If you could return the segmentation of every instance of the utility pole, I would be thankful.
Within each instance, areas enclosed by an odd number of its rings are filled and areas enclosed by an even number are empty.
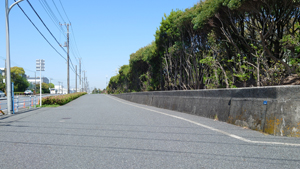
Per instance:
[[[84,72],[84,76],[83,80],[84,78],[83,83],[83,88],[86,93],[86,83],[85,79],[86,81],[85,75],[86,71],[82,71]]]
[[[87,93],[88,91],[88,86],[87,77],[85,77],[85,89]]]
[[[67,94],[69,94],[69,90],[70,86],[69,81],[69,24],[67,24]]]
[[[23,1],[24,0],[20,0],[14,3],[9,7],[8,2],[8,0],[5,0],[5,4],[6,28],[6,82],[7,100],[7,114],[12,114],[12,107],[13,109],[12,100],[12,90],[11,77],[10,60],[10,44],[9,27],[9,14],[11,9],[17,4]]]
[[[67,47],[67,93],[68,95],[70,90],[69,75],[69,26],[72,24],[65,24],[67,23],[63,24],[67,26],[67,41],[64,46],[65,47]]]
[[[82,92],[84,92],[84,78],[82,76]]]
[[[81,85],[82,87],[81,75],[81,58],[79,58],[79,82],[80,92],[83,92],[81,91],[82,89]]]
[[[75,93],[77,93],[77,65],[75,65]]]

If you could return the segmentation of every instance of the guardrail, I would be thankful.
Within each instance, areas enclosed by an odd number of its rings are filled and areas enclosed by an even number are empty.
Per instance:
[[[18,97],[18,96],[14,98],[14,104],[13,102],[14,107],[13,109],[13,113],[17,112],[21,109],[27,109],[36,108],[36,104],[37,106],[39,102],[39,97],[34,96],[24,97]],[[0,110],[7,110],[7,101],[5,100],[0,100]]]

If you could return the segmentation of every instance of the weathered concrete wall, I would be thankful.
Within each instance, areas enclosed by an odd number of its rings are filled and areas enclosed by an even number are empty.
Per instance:
[[[252,129],[265,132],[271,134],[282,136],[289,136],[300,137],[300,86],[277,86],[275,87],[247,88],[233,89],[203,90],[181,91],[168,91],[146,92],[120,94],[115,96],[126,100],[142,104],[188,113],[210,118],[218,118],[218,120],[227,122]]]

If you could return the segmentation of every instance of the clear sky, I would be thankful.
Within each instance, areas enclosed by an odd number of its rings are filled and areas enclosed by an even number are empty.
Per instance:
[[[66,40],[66,27],[62,26],[62,30],[58,23],[71,22],[70,33],[70,57],[74,67],[77,65],[79,71],[79,62],[77,58],[82,58],[82,71],[85,70],[90,86],[103,89],[106,87],[106,75],[108,82],[111,76],[116,75],[116,69],[125,64],[129,64],[129,56],[140,48],[150,44],[154,39],[154,35],[156,30],[160,25],[164,13],[169,14],[172,10],[189,8],[201,0],[153,0],[149,1],[141,0],[117,0],[111,1],[105,0],[92,0],[88,1],[78,0],[28,0],[60,44],[64,44]],[[9,16],[10,20],[11,62],[11,67],[16,66],[23,67],[27,75],[34,77],[36,59],[44,59],[46,64],[45,70],[41,75],[48,78],[52,78],[51,82],[58,86],[58,81],[62,82],[65,88],[67,85],[67,65],[65,60],[58,54],[49,45],[16,5],[11,11]],[[26,0],[19,4],[32,21],[63,57],[67,58],[66,54],[43,25]],[[5,16],[5,0],[1,2],[0,32],[0,67],[5,67],[6,49]],[[70,68],[70,88],[75,87],[75,74]],[[14,0],[9,0],[9,4],[13,4]],[[67,15],[66,17],[63,8],[64,8]],[[39,76],[39,71],[36,75]]]

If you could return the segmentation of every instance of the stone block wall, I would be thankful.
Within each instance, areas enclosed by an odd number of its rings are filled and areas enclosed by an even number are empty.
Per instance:
[[[164,91],[148,92],[128,93],[116,95],[116,97],[137,103],[183,112],[210,118],[218,118],[218,120],[228,122],[237,125],[279,136],[285,136],[300,137],[300,86],[277,86],[275,87],[245,88],[231,89],[200,90],[180,91]]]

